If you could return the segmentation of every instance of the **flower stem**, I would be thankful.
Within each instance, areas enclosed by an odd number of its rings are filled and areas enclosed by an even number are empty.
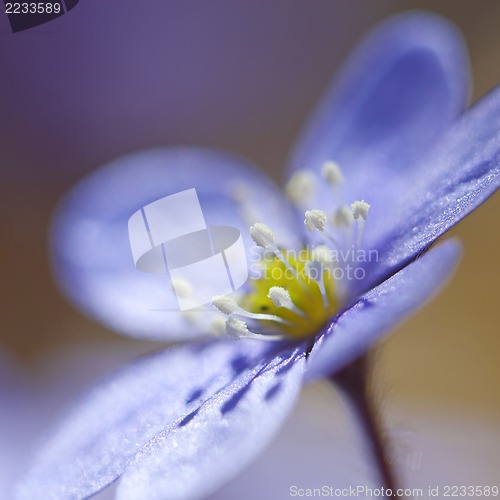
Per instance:
[[[369,363],[368,356],[366,354],[329,378],[342,392],[348,400],[364,434],[369,445],[373,460],[376,465],[385,490],[390,490],[388,498],[402,498],[396,496],[397,484],[386,447],[383,429],[380,422],[380,418],[369,389]]]

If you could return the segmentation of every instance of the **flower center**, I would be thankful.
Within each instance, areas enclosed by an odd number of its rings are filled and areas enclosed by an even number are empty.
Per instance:
[[[250,280],[250,290],[241,300],[242,307],[252,313],[273,315],[284,321],[280,322],[269,320],[262,320],[262,326],[267,330],[275,332],[283,336],[298,339],[314,335],[339,308],[339,298],[336,294],[335,281],[328,262],[322,263],[314,260],[313,252],[303,249],[297,253],[279,250],[283,256],[284,261],[273,254],[265,253],[262,257],[260,264],[262,269],[260,278]]]
[[[316,335],[319,331],[339,309],[343,301],[343,290],[336,271],[341,271],[344,264],[334,257],[334,253],[342,248],[360,249],[363,226],[371,206],[364,201],[355,201],[349,208],[341,203],[338,191],[343,178],[340,168],[334,162],[326,162],[323,169],[323,178],[333,189],[340,201],[331,217],[319,209],[306,210],[304,223],[309,232],[318,231],[325,243],[311,248],[303,248],[296,252],[281,248],[276,244],[272,230],[264,224],[258,222],[251,225],[250,232],[256,244],[263,249],[259,265],[258,276],[249,280],[247,291],[237,300],[228,296],[213,297],[213,305],[228,317],[225,324],[225,332],[233,337],[256,338],[271,340],[287,338],[297,340]],[[299,171],[290,180],[286,190],[289,197],[294,204],[303,208],[312,196],[314,189],[314,176],[308,172]],[[356,220],[358,231],[356,244],[353,244],[353,227]],[[248,207],[243,207],[245,213],[249,213]],[[248,198],[239,196],[240,200]]]
[[[337,264],[333,259],[331,250],[323,244],[312,249],[302,249],[297,252],[282,250],[269,242],[259,261],[259,276],[249,280],[248,290],[238,301],[228,296],[215,297],[212,302],[220,311],[228,315],[233,321],[227,321],[226,330],[231,336],[242,337],[256,336],[271,340],[286,338],[299,339],[315,335],[340,307],[341,299],[335,278],[335,271]],[[256,224],[250,229],[255,239],[260,240],[255,231],[266,231],[266,235],[272,234],[267,226]]]

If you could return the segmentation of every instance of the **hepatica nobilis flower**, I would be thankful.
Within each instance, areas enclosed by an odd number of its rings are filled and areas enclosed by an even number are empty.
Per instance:
[[[428,250],[436,239],[495,192],[499,183],[500,155],[500,93],[497,89],[463,113],[468,93],[466,56],[459,36],[448,23],[427,14],[412,14],[392,19],[373,32],[347,62],[308,123],[293,152],[284,192],[262,173],[233,155],[193,148],[177,148],[147,151],[121,158],[81,181],[60,203],[52,228],[53,268],[63,291],[78,307],[115,331],[138,338],[180,342],[131,364],[84,395],[41,448],[15,494],[22,498],[79,498],[91,495],[120,478],[118,498],[195,498],[211,493],[248,463],[268,443],[290,411],[304,381],[332,376],[364,354],[376,341],[432,295],[443,284],[459,257],[459,243],[450,240]],[[141,273],[133,266],[126,223],[133,213],[159,198],[195,187],[208,226],[233,226],[240,230],[249,260],[250,276],[245,286],[230,296],[215,297],[212,304],[184,314],[171,312],[178,304],[166,275]],[[196,292],[191,283],[176,283],[187,294]]]

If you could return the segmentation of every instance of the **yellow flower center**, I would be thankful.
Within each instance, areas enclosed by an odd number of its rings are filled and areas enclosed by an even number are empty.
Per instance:
[[[340,194],[340,189],[344,177],[339,165],[332,161],[326,161],[322,167],[323,179],[332,190],[337,203],[335,211],[329,216],[323,210],[312,208],[304,212],[304,224],[309,232],[315,232],[325,244],[293,252],[282,249],[275,240],[273,232],[266,224],[253,221],[249,232],[256,245],[263,250],[258,278],[249,279],[249,289],[237,302],[232,296],[216,296],[211,303],[228,318],[225,323],[225,333],[234,338],[259,338],[269,340],[288,338],[298,340],[316,335],[338,311],[345,293],[343,270],[348,271],[352,256],[333,259],[333,250],[350,249],[361,250],[363,228],[371,206],[364,200],[354,201],[349,207],[343,204]],[[315,193],[316,179],[312,172],[299,170],[293,174],[286,187],[287,196],[297,208],[306,208]],[[246,219],[252,219],[252,196],[239,185],[235,192],[235,199],[241,208],[242,216]],[[220,332],[221,323],[220,318],[215,325],[216,331]],[[357,238],[354,242],[354,226],[357,222]],[[340,271],[337,278],[334,271]]]
[[[260,263],[262,268],[261,277],[249,281],[250,291],[239,302],[244,309],[252,313],[273,315],[284,320],[283,322],[268,320],[261,321],[263,327],[272,332],[289,338],[298,339],[315,335],[320,329],[335,313],[339,307],[339,302],[335,288],[335,282],[331,270],[323,266],[308,270],[308,263],[314,262],[310,251],[304,249],[297,253],[282,250],[282,254],[291,267],[286,266],[278,257],[265,255]],[[274,287],[279,287],[287,291],[293,304],[292,308],[288,307],[278,307],[269,296],[269,292]],[[312,276],[315,270],[317,275]]]

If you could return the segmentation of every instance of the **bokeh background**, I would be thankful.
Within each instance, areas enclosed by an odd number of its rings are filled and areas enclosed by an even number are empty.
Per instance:
[[[3,388],[9,408],[20,412],[10,425],[24,428],[24,441],[29,442],[82,387],[154,345],[119,337],[76,312],[57,291],[48,267],[47,230],[52,210],[65,190],[89,171],[118,156],[143,148],[179,144],[195,144],[231,150],[261,165],[277,179],[281,177],[290,148],[305,119],[343,59],[367,30],[388,15],[415,8],[441,13],[459,26],[469,47],[473,80],[472,103],[500,81],[500,3],[495,1],[317,0],[242,0],[182,1],[82,0],[73,11],[45,25],[12,35],[5,14],[0,16],[0,350],[15,368],[16,390],[5,374]],[[375,376],[378,397],[391,427],[400,462],[415,483],[441,480],[445,484],[498,484],[500,463],[500,340],[498,321],[498,272],[500,198],[492,198],[451,232],[465,243],[465,256],[452,282],[437,299],[395,331],[378,349]],[[342,429],[349,423],[332,389],[320,384],[307,389],[291,419],[270,449],[250,468],[213,498],[267,498],[256,493],[258,476],[271,498],[287,498],[292,476],[306,488],[326,484],[343,457],[339,450],[355,447],[355,436],[347,443]]]

